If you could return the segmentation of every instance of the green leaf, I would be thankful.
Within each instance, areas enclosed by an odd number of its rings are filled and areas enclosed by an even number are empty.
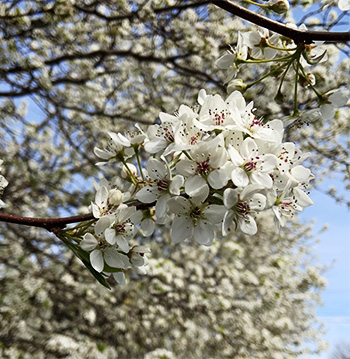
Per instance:
[[[106,279],[103,275],[95,270],[90,263],[89,256],[88,252],[84,251],[81,247],[73,243],[68,239],[63,236],[61,237],[62,236],[58,237],[63,241],[68,248],[74,253],[76,257],[80,259],[85,266],[99,282],[100,284],[109,289],[112,289],[106,280]]]

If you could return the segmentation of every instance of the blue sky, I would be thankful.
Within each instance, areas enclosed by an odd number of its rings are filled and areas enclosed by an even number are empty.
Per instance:
[[[329,355],[332,351],[335,344],[343,340],[350,341],[350,213],[346,206],[337,204],[331,197],[317,190],[312,190],[310,195],[314,202],[314,205],[305,209],[301,216],[302,219],[316,219],[315,232],[319,231],[324,224],[328,224],[330,228],[326,231],[317,235],[321,242],[317,246],[317,251],[319,255],[319,262],[325,264],[331,264],[330,269],[324,274],[328,281],[328,285],[326,289],[322,294],[324,306],[317,309],[318,316],[326,325],[326,332],[324,339],[329,342],[329,350],[316,359],[329,359]],[[336,185],[341,184],[334,181],[328,181],[321,186],[326,189],[329,184]]]

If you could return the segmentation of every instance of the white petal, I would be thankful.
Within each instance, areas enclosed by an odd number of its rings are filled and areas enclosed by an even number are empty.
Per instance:
[[[226,212],[226,210],[225,206],[221,205],[210,205],[206,207],[203,212],[209,222],[214,224],[219,223],[222,221],[224,216]]]
[[[94,251],[90,253],[90,261],[92,266],[97,272],[101,272],[103,270],[104,264],[102,253],[100,250],[94,250]]]
[[[152,235],[154,231],[155,227],[155,222],[150,218],[146,218],[148,219],[143,220],[141,224],[141,229],[143,236],[147,237]]]
[[[106,241],[110,244],[113,245],[116,243],[116,233],[115,229],[111,228],[107,228],[104,233]]]
[[[221,69],[227,69],[231,66],[232,66],[236,56],[235,55],[230,53],[227,53],[215,61],[215,66],[216,66]]]
[[[110,152],[108,151],[102,150],[96,147],[95,146],[94,151],[95,155],[100,158],[107,160],[115,156],[115,153]]]
[[[114,275],[113,276],[117,283],[122,284],[120,285],[125,285],[125,276],[124,272],[116,272],[112,274]]]
[[[338,2],[338,6],[341,11],[346,11],[350,10],[350,0],[339,0]]]
[[[228,234],[229,230],[229,229],[234,222],[235,214],[232,210],[228,210],[225,214],[222,225],[222,232],[223,236],[226,236]]]
[[[104,259],[107,264],[111,267],[116,268],[123,268],[125,267],[124,262],[121,257],[122,255],[114,248],[108,248],[104,253]]]
[[[245,172],[242,168],[237,168],[232,171],[231,176],[232,182],[238,187],[244,187],[248,185],[249,183],[249,178]]]
[[[100,237],[102,236],[105,231],[111,224],[111,217],[109,216],[103,216],[105,217],[101,217],[96,223],[94,230],[96,235]]]
[[[229,144],[228,148],[228,152],[230,156],[232,163],[236,166],[241,166],[244,162],[244,160],[237,150],[231,145]]]
[[[232,208],[238,201],[238,194],[236,190],[231,188],[225,189],[223,199],[225,207],[228,209]]]
[[[336,110],[332,105],[328,104],[323,104],[325,105],[321,105],[320,109],[322,116],[326,119],[333,119],[333,118],[335,114]]]
[[[338,107],[344,106],[347,102],[348,101],[348,97],[344,94],[342,90],[339,90],[329,96],[329,100],[330,100],[333,106]],[[350,4],[350,1],[348,0],[349,2]]]
[[[257,230],[257,226],[254,218],[253,217],[248,215],[243,219],[239,218],[238,226],[242,232],[248,235],[252,235],[256,234]]]
[[[197,176],[193,176],[188,179],[185,184],[185,192],[190,196],[195,199],[196,202],[203,202],[207,197],[209,193],[209,188],[206,182],[203,177]]]
[[[302,183],[307,183],[311,174],[311,171],[301,165],[298,165],[291,169],[291,173],[294,178],[298,181]]]
[[[228,182],[229,178],[229,176],[226,170],[224,169],[218,169],[220,170],[215,170],[210,173],[208,177],[208,181],[211,187],[215,189],[220,189],[224,187]]]
[[[165,193],[167,194],[162,195],[159,197],[155,207],[156,215],[157,219],[159,219],[163,218],[166,214],[167,207],[167,203],[170,199],[171,198],[169,194]]]
[[[147,169],[150,177],[154,180],[161,179],[165,178],[168,173],[167,169],[164,163],[163,163],[159,160],[155,158],[152,157],[148,160],[147,165]]]
[[[167,145],[167,141],[165,139],[161,138],[158,138],[146,143],[144,146],[145,150],[150,153],[153,154],[157,153],[165,149]]]
[[[208,222],[200,220],[201,221],[198,221],[197,225],[194,229],[194,239],[195,239],[197,243],[208,246],[212,244],[213,243],[214,233],[213,225]]]
[[[187,218],[177,216],[177,217],[174,218],[171,230],[171,234],[172,242],[177,243],[178,243],[188,238],[192,237],[193,233],[193,226],[192,221]]]
[[[273,181],[269,174],[257,171],[256,171],[252,173],[251,178],[251,183],[263,186],[265,188],[272,188],[273,184]]]
[[[108,191],[106,187],[100,187],[97,191],[95,197],[95,202],[99,207],[103,207],[107,205],[108,197]]]
[[[180,196],[176,196],[178,197],[171,198],[167,203],[169,210],[170,213],[180,214],[184,214],[188,212],[190,210],[191,206],[188,200]]]
[[[121,235],[118,235],[116,238],[116,242],[118,246],[119,247],[117,248],[126,253],[128,253],[130,249],[130,247],[125,237]]]
[[[261,165],[262,167],[262,171],[267,172],[273,171],[277,164],[277,158],[275,155],[271,154],[267,154],[263,156],[262,157],[262,161]]]
[[[256,193],[250,198],[249,203],[249,205],[250,209],[260,211],[264,210],[266,205],[266,198],[263,194],[257,193]]]
[[[157,187],[147,186],[145,187],[144,187],[139,191],[137,192],[135,196],[140,202],[145,203],[151,203],[155,201],[160,193],[160,192]]]
[[[169,188],[170,193],[173,195],[179,195],[180,193],[180,188],[183,186],[184,182],[184,177],[180,175],[176,175],[176,176],[172,178]]]
[[[256,143],[252,138],[248,137],[243,141],[243,142],[240,149],[241,156],[246,160],[249,159],[257,154],[258,147]]]
[[[294,188],[293,190],[293,194],[294,194],[296,198],[297,204],[303,207],[307,207],[314,204],[313,203],[313,202],[306,193],[302,190],[298,188]]]
[[[90,233],[86,233],[83,238],[83,239],[80,243],[81,248],[86,251],[91,251],[96,248],[96,247],[98,243],[95,237]]]

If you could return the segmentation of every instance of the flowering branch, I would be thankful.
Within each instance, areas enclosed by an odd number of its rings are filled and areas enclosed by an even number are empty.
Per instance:
[[[212,0],[211,3],[221,8],[250,22],[263,27],[294,40],[295,43],[310,43],[314,41],[339,42],[343,42],[350,41],[350,32],[338,32],[318,31],[304,30],[296,29],[272,20],[251,11],[245,8],[227,0]]]

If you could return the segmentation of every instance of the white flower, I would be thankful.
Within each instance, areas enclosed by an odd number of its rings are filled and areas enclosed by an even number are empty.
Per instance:
[[[176,116],[171,115],[164,113],[160,113],[159,117],[162,121],[161,125],[156,124],[149,127],[147,133],[148,138],[148,142],[146,142],[144,147],[146,151],[152,154],[159,153],[165,151],[171,144],[173,147],[175,141],[174,137],[174,129],[179,120]]]
[[[104,268],[104,263],[111,267],[118,268],[126,268],[128,265],[128,260],[126,256],[119,253],[115,247],[109,245],[109,243],[105,240],[104,235],[105,230],[110,226],[112,219],[107,216],[99,219],[96,224],[94,228],[94,235],[90,233],[86,233],[80,243],[81,248],[86,251],[91,251],[90,256],[90,261],[93,268],[98,272],[102,272]]]
[[[105,229],[104,235],[107,242],[112,245],[117,244],[119,250],[123,252],[128,253],[130,248],[128,242],[132,238],[133,238],[135,233],[134,224],[129,220],[132,215],[136,212],[136,206],[129,207],[124,204],[120,205],[116,213],[113,221],[108,228]]]
[[[296,187],[290,190],[290,183],[288,183],[284,191],[277,199],[275,204],[272,208],[273,212],[274,212],[276,221],[275,221],[277,228],[284,226],[287,218],[293,218],[295,211],[302,211],[304,207],[310,206],[314,203],[303,190],[298,187]]]
[[[250,55],[254,58],[261,58],[270,59],[274,58],[277,53],[276,49],[269,47],[269,43],[277,47],[279,43],[279,34],[274,34],[269,38],[269,30],[264,28],[259,28],[258,32],[254,31],[247,32],[247,41],[248,39],[247,45],[250,50]]]
[[[277,157],[272,154],[260,154],[258,146],[252,138],[248,137],[243,142],[238,152],[233,146],[229,145],[228,153],[229,153],[232,163],[237,167],[231,172],[231,178],[234,184],[238,187],[245,187],[250,183],[262,186],[265,188],[272,188],[273,184],[273,181],[270,174],[275,168],[277,161]]]
[[[179,196],[173,198],[168,202],[169,212],[175,214],[171,230],[171,238],[174,243],[178,243],[192,237],[196,240],[197,243],[209,246],[212,244],[214,236],[214,231],[213,224],[219,223],[222,221],[225,211],[224,206],[216,205],[198,205],[192,201]]]
[[[216,95],[212,96],[210,95],[205,97],[204,102],[199,114],[198,120],[194,119],[193,121],[196,126],[201,129],[205,131],[210,131],[218,129],[221,130],[232,128],[236,125],[236,118],[240,116],[238,109],[230,103],[230,95],[225,102],[220,95]]]
[[[110,137],[108,144],[106,148],[102,150],[97,147],[94,148],[94,151],[95,155],[102,159],[107,160],[107,161],[113,158],[114,158],[115,160],[118,155],[122,155],[124,153],[125,147],[130,147],[130,142],[126,137],[119,133],[107,132]],[[107,163],[108,162],[100,162],[96,164],[99,165],[103,165]],[[132,149],[132,152],[128,153],[128,155],[132,155],[133,151]]]
[[[227,100],[234,104],[237,108],[240,114],[240,116],[235,117],[236,126],[233,127],[233,129],[244,132],[253,138],[269,142],[281,143],[283,135],[284,130],[283,126],[283,122],[279,120],[274,120],[270,121],[265,124],[259,119],[256,116],[253,112],[253,102],[250,102],[247,106],[245,100],[242,94],[238,91],[233,91],[230,95]]]
[[[184,179],[182,175],[177,175],[172,178],[170,168],[163,157],[163,162],[156,158],[150,158],[147,163],[147,168],[150,179],[147,186],[143,187],[136,195],[136,198],[143,203],[151,203],[157,200],[156,207],[156,215],[158,219],[164,218],[166,211],[166,204],[172,195],[180,195],[180,189],[184,183]]]
[[[179,173],[186,177],[185,188],[185,192],[196,201],[201,202],[205,200],[209,193],[209,188],[208,184],[215,189],[219,189],[223,187],[227,184],[229,177],[229,172],[227,168],[227,163],[228,155],[224,145],[224,139],[221,134],[212,140],[196,144],[191,150],[190,153],[192,160],[185,158],[181,159],[177,164],[176,168]]]
[[[341,11],[346,11],[350,10],[350,0],[339,0],[338,2],[338,6]]]
[[[266,198],[262,193],[257,193],[263,189],[263,186],[248,185],[241,192],[237,189],[228,188],[224,192],[224,204],[227,209],[223,221],[222,228],[222,232],[224,236],[230,231],[233,224],[237,227],[244,233],[250,235],[254,235],[257,231],[257,226],[253,216],[255,212],[264,210],[266,205]]]
[[[337,109],[338,108],[345,105],[348,101],[348,97],[344,94],[342,90],[337,90],[337,91],[331,94],[327,99],[327,103],[321,105],[320,109],[322,116],[326,119],[333,119]]]

